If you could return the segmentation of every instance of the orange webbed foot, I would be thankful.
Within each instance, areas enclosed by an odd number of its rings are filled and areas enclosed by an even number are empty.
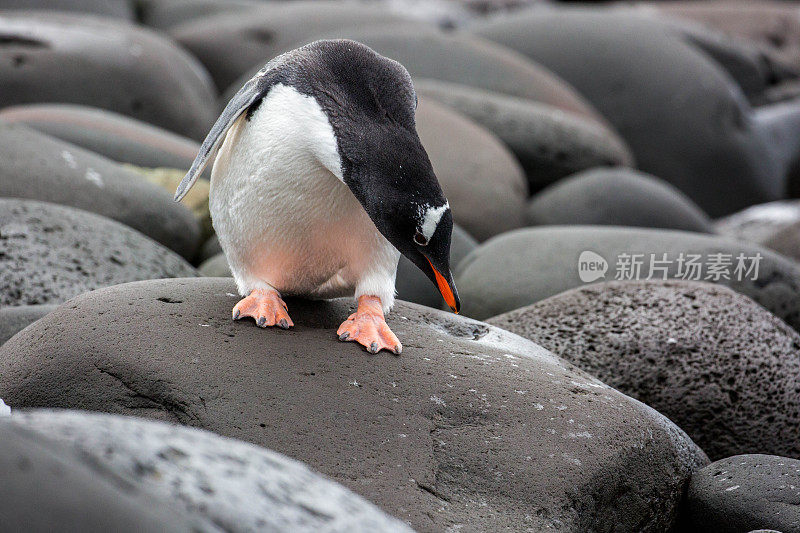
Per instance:
[[[368,352],[375,354],[384,349],[399,355],[402,351],[402,345],[396,336],[386,324],[380,299],[374,296],[359,296],[357,311],[345,320],[336,332],[341,341],[356,341],[366,348]]]
[[[234,307],[232,311],[232,316],[235,321],[245,317],[251,317],[255,319],[256,323],[259,327],[277,326],[286,329],[294,325],[288,314],[288,308],[277,291],[268,289],[255,289],[246,297],[238,302]]]

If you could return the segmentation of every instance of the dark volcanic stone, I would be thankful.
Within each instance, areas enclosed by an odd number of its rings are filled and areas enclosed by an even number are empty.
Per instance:
[[[753,204],[778,199],[783,195],[784,165],[772,158],[767,144],[757,128],[750,108],[742,92],[718,64],[666,24],[649,18],[611,11],[582,9],[541,9],[511,15],[486,22],[475,29],[478,33],[520,51],[553,71],[575,87],[610,121],[630,147],[639,168],[672,183],[713,216],[720,216]]]
[[[168,167],[188,170],[199,150],[199,144],[194,141],[160,128],[108,111],[91,107],[66,104],[36,104],[10,107],[0,110],[0,120],[9,123],[21,123],[33,129],[94,152],[119,162],[145,167]]]
[[[218,88],[224,90],[255,65],[260,67],[279,53],[314,40],[313,36],[321,32],[343,27],[402,21],[403,18],[382,7],[353,3],[338,4],[334,2],[298,1],[285,4],[279,2],[200,18],[169,28],[169,34],[203,63],[211,74]]]
[[[800,457],[800,440],[796,437],[800,420],[800,335],[782,321],[748,298],[722,286],[707,283],[675,281],[651,281],[647,282],[609,282],[573,289],[529,306],[489,319],[490,323],[532,340],[621,391],[658,410],[684,429],[712,459],[751,450]]]
[[[175,509],[169,508],[144,491],[127,484],[86,456],[12,422],[13,417],[0,417],[0,513],[3,531],[22,531],[36,533],[63,531],[94,533],[113,531],[136,533],[192,531],[192,521]]]
[[[5,12],[0,23],[0,32],[3,36],[3,45],[0,49],[0,84],[3,88],[2,106],[32,103],[70,103],[88,105],[114,111],[196,139],[203,139],[216,117],[213,86],[206,72],[194,58],[170,41],[144,28],[123,23],[113,19],[48,12]]]
[[[194,531],[226,531],[234,533],[255,531],[290,532],[349,531],[362,533],[382,531],[411,532],[406,525],[385,515],[372,505],[340,486],[316,474],[303,465],[269,450],[193,428],[144,419],[78,411],[37,410],[15,414],[0,421],[0,428],[24,429],[55,441],[66,450],[76,450],[97,468],[157,500],[168,503],[194,518]]]
[[[771,455],[747,454],[727,458],[717,461],[698,471],[693,475],[688,491],[686,508],[692,531],[712,531],[720,533],[737,533],[759,528],[788,533],[800,532],[800,460]]]
[[[140,176],[101,156],[19,125],[0,122],[0,197],[26,198],[67,205],[100,214],[130,226],[188,258],[196,253],[200,237],[200,224],[188,209],[172,201],[171,195],[159,187],[147,182]]]
[[[614,132],[599,122],[574,113],[566,113],[560,108],[526,99],[510,96],[452,83],[426,79],[414,81],[418,94],[429,96],[457,110],[496,134],[515,154],[525,170],[531,191],[536,191],[566,176],[582,170],[602,166],[633,165],[633,159],[626,145]]]
[[[714,232],[710,219],[696,204],[675,188],[659,179],[633,170],[619,168],[615,169],[598,169],[582,172],[560,181],[537,194],[529,203],[526,222],[531,225],[568,225],[575,224],[628,226],[673,229],[709,233]]]
[[[396,283],[397,297],[402,300],[441,309],[444,304],[442,296],[430,280],[419,268],[402,255],[398,265]],[[450,254],[450,263],[452,269],[478,245],[477,241],[463,229],[454,224],[452,235]]]
[[[273,53],[283,52],[312,40],[334,38],[349,38],[363,43],[381,54],[396,60],[406,67],[414,79],[427,78],[479,88],[485,90],[532,100],[553,106],[605,126],[605,121],[574,88],[551,72],[510,49],[465,32],[444,32],[420,23],[398,22],[390,24],[335,29],[302,38]],[[245,75],[231,85],[226,92],[225,103],[272,55],[248,67]]]
[[[0,306],[57,303],[89,290],[128,281],[168,277],[185,277],[196,275],[194,269],[177,255],[137,232],[112,220],[73,208],[28,200],[0,199]]]
[[[15,307],[6,307],[0,308],[0,345],[6,341],[18,332],[56,308],[56,304],[48,305],[27,305]]]
[[[550,226],[517,230],[497,237],[477,248],[458,265],[455,275],[464,315],[483,319],[529,305],[569,289],[583,285],[579,273],[579,258],[583,252],[592,252],[600,256],[597,262],[605,261],[608,267],[603,279],[599,275],[590,281],[612,280],[618,274],[628,274],[624,263],[633,264],[633,254],[644,254],[636,260],[642,264],[638,279],[647,279],[651,265],[655,267],[652,279],[662,279],[664,275],[660,267],[667,267],[667,279],[680,278],[681,273],[692,281],[697,273],[689,264],[692,254],[701,256],[693,263],[700,265],[700,281],[711,281],[725,285],[753,299],[796,329],[800,331],[800,267],[795,262],[756,245],[703,234],[669,230],[592,226]],[[716,254],[724,254],[716,263],[723,265],[730,260],[727,275],[732,279],[715,279],[710,267]],[[754,272],[746,272],[760,253],[756,279],[752,280]],[[741,253],[745,269],[737,276],[734,269]],[[683,269],[679,271],[681,252],[684,260]],[[667,263],[659,263],[665,255]],[[595,269],[587,273],[600,273]]]
[[[468,233],[480,241],[523,225],[527,187],[525,177],[517,161],[500,140],[488,131],[454,111],[429,99],[420,98],[416,116],[417,131],[432,163],[435,173],[450,204],[455,222],[462,226]]]
[[[534,344],[495,327],[425,307],[399,301],[387,322],[404,343],[403,355],[370,355],[356,345],[337,341],[335,330],[353,309],[349,299],[324,302],[287,300],[296,327],[289,330],[261,329],[251,322],[232,322],[229,312],[238,299],[232,279],[197,278],[125,284],[80,295],[0,347],[0,392],[12,407],[67,406],[178,421],[264,446],[298,459],[354,490],[421,532],[460,529],[506,531],[557,529],[589,532],[612,522],[618,531],[665,531],[671,527],[688,473],[707,462],[704,455],[680,430],[660,414],[610,388]]]

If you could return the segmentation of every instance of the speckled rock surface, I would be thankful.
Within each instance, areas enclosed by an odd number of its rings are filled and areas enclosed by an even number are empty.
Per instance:
[[[750,205],[778,199],[783,196],[786,168],[771,155],[770,148],[753,120],[752,111],[739,87],[713,59],[660,21],[619,12],[576,8],[572,9],[534,9],[486,21],[473,28],[477,33],[519,51],[553,71],[575,87],[609,120],[632,150],[638,167],[675,185],[712,216],[721,216]]]
[[[530,306],[491,318],[488,322],[530,339],[621,391],[658,410],[680,426],[713,459],[753,450],[800,458],[800,440],[796,437],[800,422],[800,335],[782,321],[751,300],[723,286],[698,282],[652,281],[648,282],[610,282],[590,285],[562,293]]]
[[[408,526],[384,514],[372,505],[344,488],[316,474],[302,464],[269,450],[193,428],[138,418],[77,411],[36,410],[18,413],[0,422],[0,426],[20,427],[51,439],[67,450],[74,449],[110,473],[127,481],[138,490],[193,517],[199,530],[237,532],[256,531],[331,532],[411,532]]]
[[[536,191],[566,176],[585,169],[604,166],[629,166],[633,164],[633,158],[625,143],[612,131],[599,122],[574,113],[567,113],[555,106],[453,83],[425,79],[414,83],[418,94],[433,98],[455,109],[494,133],[508,146],[517,157],[525,170],[531,192]]]
[[[529,225],[558,225],[562,224],[609,225],[660,228],[709,233],[714,232],[711,220],[700,208],[676,188],[657,178],[629,169],[616,168],[612,169],[595,169],[579,173],[564,179],[537,194],[528,204],[527,221]]]
[[[198,61],[168,39],[146,29],[109,18],[51,12],[5,12],[0,23],[0,29],[5,41],[0,53],[0,83],[3,87],[3,106],[31,103],[54,102],[90,105],[113,111],[159,126],[195,139],[202,139],[216,118],[213,84]]]
[[[4,307],[0,308],[0,345],[33,322],[55,309],[58,306],[55,304],[47,305],[27,305],[12,307]]]
[[[75,207],[111,218],[135,229],[190,259],[196,253],[200,237],[200,225],[189,210],[172,201],[172,195],[112,161],[94,153],[43,134],[21,125],[0,123],[0,197],[22,198],[45,201]]]
[[[751,298],[796,329],[800,331],[800,267],[795,262],[759,246],[720,237],[680,231],[606,226],[548,226],[517,230],[497,237],[477,248],[458,265],[455,275],[464,314],[480,320],[529,305],[569,289],[583,285],[579,270],[579,260],[583,252],[590,252],[590,262],[607,263],[605,273],[598,269],[584,271],[587,281],[613,280],[619,275],[627,279],[663,279],[666,268],[666,278],[693,279],[699,275],[700,280],[723,284]],[[740,253],[742,258],[739,275],[736,270]],[[718,276],[711,265],[718,265]],[[640,265],[637,277],[635,263]],[[651,277],[650,266],[655,267]],[[730,279],[723,278],[725,271]]]
[[[454,220],[479,241],[524,225],[525,207],[528,190],[524,173],[519,164],[503,143],[488,131],[451,109],[421,96],[416,113],[416,126],[421,140],[429,156],[439,182],[450,204]]]
[[[407,301],[439,309],[443,307],[444,303],[441,295],[435,286],[423,272],[407,258],[401,256],[398,266],[396,282],[397,298]],[[477,241],[459,226],[454,225],[451,240],[450,261],[452,269],[478,245]]]
[[[713,531],[721,533],[736,533],[759,528],[779,531],[785,533],[800,531],[800,460],[771,455],[747,454],[727,458],[713,463],[695,473],[689,485],[686,508],[691,525],[698,531]]]
[[[20,123],[38,131],[89,150],[121,163],[128,163],[144,167],[164,167],[188,169],[199,151],[199,143],[171,132],[113,112],[93,107],[68,104],[31,104],[0,109],[0,120],[9,123]]]
[[[112,220],[83,211],[53,204],[26,200],[0,199],[0,306],[58,303],[85,291],[128,281],[168,277],[184,277],[196,275],[194,269],[179,256],[137,232]]]
[[[479,530],[591,530],[613,522],[619,531],[664,531],[671,527],[688,473],[706,463],[705,455],[664,416],[606,386],[538,346],[503,330],[430,308],[399,302],[386,320],[404,344],[403,355],[370,355],[358,346],[336,340],[335,330],[352,310],[348,299],[326,302],[286,301],[296,326],[290,330],[261,329],[251,322],[231,322],[230,310],[238,299],[231,279],[198,278],[131,283],[87,293],[67,303],[0,347],[0,395],[13,407],[75,407],[178,421],[258,444],[301,461],[365,497],[419,531],[443,531],[461,525]]]
[[[194,523],[177,509],[170,508],[142,490],[129,484],[80,453],[70,450],[41,435],[12,422],[12,417],[0,417],[0,513],[3,530],[43,533],[53,531],[69,531],[95,533],[114,531],[133,533],[187,532],[194,530]]]

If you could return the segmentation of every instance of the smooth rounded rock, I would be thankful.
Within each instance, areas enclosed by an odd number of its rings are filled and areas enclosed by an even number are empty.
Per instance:
[[[313,40],[315,34],[342,27],[357,26],[400,21],[404,19],[384,8],[355,2],[343,2],[296,1],[288,3],[266,3],[257,7],[195,19],[168,29],[169,34],[203,63],[211,74],[218,88],[223,91],[257,64],[259,69],[269,60],[282,52]]]
[[[800,442],[797,438],[797,428],[800,424],[800,335],[782,321],[748,298],[720,285],[699,282],[669,281],[622,282],[612,281],[573,289],[520,309],[491,318],[489,323],[530,339],[619,390],[649,405],[674,421],[713,459],[753,450],[776,454],[800,457]]]
[[[715,221],[715,228],[718,233],[734,238],[755,243],[771,248],[775,246],[784,250],[775,250],[783,253],[787,252],[786,245],[790,244],[794,234],[800,224],[800,200],[787,200],[767,203],[754,206]],[[793,256],[790,248],[788,256]]]
[[[585,9],[534,9],[485,22],[474,28],[477,33],[517,50],[550,69],[580,91],[612,124],[632,150],[638,168],[672,183],[713,216],[728,214],[749,205],[782,198],[786,166],[772,158],[768,144],[760,133],[744,95],[722,67],[666,24],[648,17],[637,17],[630,13]]]
[[[618,279],[681,279],[719,283],[751,298],[796,329],[800,331],[800,265],[784,257],[759,246],[720,237],[673,230],[592,226],[549,226],[520,229],[497,237],[477,248],[457,266],[455,277],[462,305],[461,312],[467,316],[483,319],[526,306],[588,282]]]
[[[547,104],[452,83],[435,80],[424,79],[414,81],[417,93],[434,99],[452,107],[497,135],[515,154],[525,170],[531,191],[536,191],[566,176],[585,169],[604,166],[629,166],[633,164],[633,158],[625,143],[609,128],[598,122]]]
[[[238,299],[231,279],[201,278],[131,283],[91,292],[74,299],[0,347],[0,390],[11,407],[67,406],[178,421],[258,444],[297,459],[355,491],[419,531],[560,529],[589,531],[613,522],[619,531],[668,530],[674,522],[683,487],[690,472],[708,461],[694,443],[662,415],[610,388],[533,343],[498,328],[414,304],[398,302],[386,320],[405,345],[401,357],[383,353],[372,356],[355,344],[338,342],[335,328],[354,310],[350,300],[319,302],[288,299],[288,308],[296,326],[288,331],[231,321],[230,310]]]
[[[3,13],[0,25],[4,43],[0,51],[0,83],[3,88],[2,106],[34,103],[69,103],[94,106],[116,112],[197,139],[203,139],[216,118],[215,92],[208,74],[193,57],[169,40],[144,28],[106,18],[49,12],[10,12]]]
[[[443,304],[442,296],[430,280],[420,269],[404,256],[401,256],[398,266],[396,282],[397,297],[403,300],[435,308],[442,308]],[[452,235],[450,253],[450,263],[452,269],[474,249],[478,246],[478,242],[464,230],[458,226],[454,225]]]
[[[119,18],[130,21],[134,19],[134,3],[127,0],[72,0],[68,1],[60,0],[0,0],[0,10],[30,10],[59,11],[81,13]]]
[[[608,124],[589,103],[570,85],[550,71],[513,50],[466,32],[445,32],[421,23],[397,22],[393,24],[344,27],[306,36],[274,52],[273,56],[315,39],[347,38],[358,41],[372,48],[379,53],[402,63],[414,79],[427,78],[458,84],[540,102],[603,125]],[[267,56],[248,68],[246,73],[227,89],[225,101],[229,99],[271,56]]]
[[[199,274],[206,277],[233,277],[225,255],[222,251],[207,259],[200,264],[198,268]]]
[[[0,197],[24,198],[62,204],[93,212],[114,219],[135,229],[188,258],[194,257],[200,240],[200,225],[189,210],[174,202],[170,194],[110,160],[76,146],[45,135],[18,124],[6,124],[0,121]]]
[[[435,173],[450,204],[454,220],[471,235],[480,241],[523,225],[527,187],[525,176],[518,162],[501,141],[488,131],[454,111],[430,99],[420,98],[416,114],[416,127],[423,145],[429,156]]]
[[[58,304],[51,304],[47,305],[26,305],[14,307],[4,307],[0,308],[0,345],[6,341],[18,332],[56,308]]]
[[[77,209],[36,201],[0,198],[0,306],[59,303],[85,291],[128,281],[168,277],[186,277],[196,275],[194,269],[179,256],[137,232],[112,220]]]
[[[713,531],[721,533],[735,533],[757,529],[774,530],[785,533],[800,531],[800,460],[761,454],[745,454],[726,458],[713,463],[694,473],[689,485],[685,507],[689,522],[696,531]]]
[[[137,4],[138,8],[138,19],[140,23],[153,28],[164,30],[176,25],[183,24],[191,20],[218,14],[239,12],[255,7],[261,6],[268,0],[139,0]]]
[[[201,262],[211,258],[220,253],[222,253],[222,249],[218,238],[215,234],[210,236],[208,240],[202,245],[200,252],[198,255],[198,260]]]
[[[40,132],[87,149],[121,163],[127,163],[144,167],[164,167],[188,169],[199,151],[199,143],[171,132],[116,113],[92,107],[67,104],[34,104],[0,109],[0,120],[7,123],[20,123]]]
[[[34,432],[15,422],[15,416],[0,416],[0,513],[3,530],[34,532],[70,531],[92,533],[112,531],[126,533],[140,533],[181,532],[196,531],[194,522],[175,508],[171,508],[144,491],[127,483],[98,464],[95,460],[50,439],[48,435]]]
[[[258,531],[327,532],[345,531],[362,532],[411,532],[407,525],[384,514],[359,496],[313,472],[303,464],[276,453],[251,444],[222,437],[203,430],[138,418],[79,411],[34,410],[15,414],[0,421],[0,432],[3,427],[21,428],[54,441],[67,450],[73,449],[113,476],[121,478],[136,489],[193,517],[196,531],[219,531],[239,532]]]
[[[598,169],[581,172],[552,185],[535,195],[528,205],[527,218],[528,225],[569,225],[573,224],[627,226],[672,229],[708,233],[714,232],[711,220],[697,205],[674,187],[659,179],[637,171],[620,169]]]

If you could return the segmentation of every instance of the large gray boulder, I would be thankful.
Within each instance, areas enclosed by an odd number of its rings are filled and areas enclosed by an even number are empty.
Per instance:
[[[113,111],[159,126],[195,139],[203,139],[216,117],[213,84],[200,63],[171,41],[149,30],[114,19],[53,12],[4,12],[0,25],[4,43],[0,51],[0,84],[3,88],[2,106],[32,103],[69,103],[89,105]]]
[[[785,533],[800,531],[800,460],[761,454],[745,454],[719,460],[696,472],[693,476],[687,492],[686,511],[689,526],[692,531],[712,531],[722,533],[736,533],[759,529],[767,529]]]
[[[200,235],[200,224],[189,210],[173,201],[170,194],[154,184],[149,183],[138,174],[125,169],[115,162],[82,148],[35,131],[23,125],[0,122],[0,197],[40,200],[74,207],[108,217],[133,228],[188,258],[193,257],[199,245]]]
[[[753,206],[715,221],[715,228],[718,233],[738,239],[758,244],[800,262],[800,200],[784,200]]]
[[[671,182],[713,216],[720,216],[753,204],[779,199],[784,193],[785,162],[774,157],[741,90],[723,68],[670,25],[651,18],[611,10],[577,9],[534,9],[488,20],[474,28],[477,33],[521,52],[550,69],[580,91],[613,125],[632,150],[639,169]]]
[[[618,168],[614,169],[595,169],[579,173],[564,179],[539,192],[528,204],[527,221],[529,225],[603,225],[660,228],[709,233],[715,232],[710,219],[698,206],[676,188],[657,178],[629,169]]]
[[[72,0],[68,2],[61,0],[0,0],[0,9],[5,10],[33,9],[40,10],[73,12],[114,17],[130,21],[134,19],[134,3],[127,0]]]
[[[477,248],[458,265],[455,275],[464,314],[481,320],[528,305],[588,282],[618,279],[681,279],[712,282],[725,285],[751,298],[796,329],[800,331],[800,266],[785,257],[752,244],[714,236],[680,231],[604,226],[549,226],[517,230],[497,237]]]
[[[621,391],[658,410],[684,429],[712,459],[754,450],[781,455],[800,457],[800,440],[796,437],[800,422],[800,335],[782,321],[748,298],[720,285],[680,281],[650,281],[646,282],[607,282],[573,289],[524,308],[491,318],[490,323],[532,340]]]
[[[35,533],[58,531],[97,533],[112,531],[135,533],[186,532],[196,530],[194,522],[176,508],[171,508],[151,495],[142,487],[133,486],[79,451],[70,449],[48,438],[47,432],[36,432],[14,422],[10,416],[0,417],[0,513],[3,531],[23,531]]]
[[[0,308],[0,345],[33,322],[44,316],[59,306],[56,304],[49,304],[45,305],[26,305],[11,307],[4,307]]]
[[[78,454],[109,478],[117,478],[132,489],[168,505],[193,518],[194,530],[240,532],[258,531],[277,532],[411,532],[408,526],[384,514],[359,496],[313,472],[301,463],[260,447],[197,429],[145,419],[79,411],[32,410],[0,419],[0,433],[25,431],[50,440],[68,454]]]
[[[88,290],[129,281],[169,277],[184,277],[196,275],[194,269],[179,256],[137,232],[112,220],[77,209],[36,201],[0,198],[0,306],[59,303]]]
[[[250,322],[233,322],[229,314],[238,299],[232,279],[197,278],[130,283],[83,294],[28,328],[0,347],[0,394],[13,408],[30,406],[73,407],[177,421],[261,445],[301,461],[371,500],[385,511],[423,531],[443,531],[448,529],[588,531],[613,523],[618,531],[666,531],[673,525],[682,491],[690,473],[708,460],[680,429],[655,411],[605,385],[533,343],[492,326],[414,304],[397,303],[387,322],[404,344],[403,355],[370,355],[357,345],[337,341],[335,330],[353,309],[348,299],[325,302],[287,300],[296,327],[290,330],[263,329]]]
[[[8,123],[19,123],[43,133],[81,147],[119,162],[145,167],[162,167],[188,169],[199,151],[199,143],[158,127],[109,111],[93,107],[69,104],[31,104],[0,109],[0,121]]]
[[[629,166],[633,164],[633,158],[625,143],[605,124],[577,113],[567,112],[556,106],[528,99],[511,96],[454,83],[425,79],[415,81],[415,88],[418,94],[431,97],[457,110],[497,135],[515,154],[525,170],[530,190],[534,192],[570,174],[595,167],[610,166]]]

